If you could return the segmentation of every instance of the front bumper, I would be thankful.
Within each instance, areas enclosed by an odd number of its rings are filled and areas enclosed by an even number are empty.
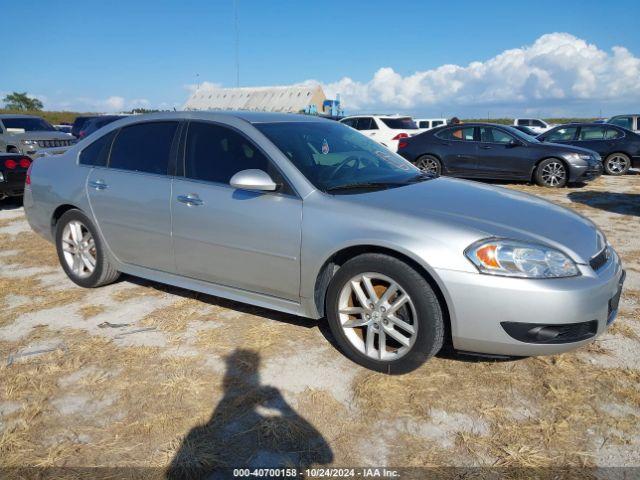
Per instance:
[[[596,179],[603,174],[603,166],[601,162],[596,164],[588,165],[583,166],[571,165],[569,175],[569,182],[588,182]]]
[[[614,304],[624,277],[621,262],[614,251],[610,259],[596,273],[589,266],[579,265],[582,276],[560,279],[521,279],[447,270],[436,270],[445,288],[450,312],[453,345],[456,350],[497,355],[520,356],[529,356],[560,353],[588,343],[604,332],[617,313]],[[503,322],[544,326],[564,325],[595,321],[594,334],[585,339],[575,341],[546,343],[517,340],[504,329]]]

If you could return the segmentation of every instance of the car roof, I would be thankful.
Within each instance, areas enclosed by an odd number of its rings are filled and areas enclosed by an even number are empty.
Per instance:
[[[0,114],[0,120],[4,119],[23,118],[35,118],[40,119],[43,117],[33,115],[19,114]]]
[[[222,117],[235,118],[240,119],[252,124],[267,123],[290,122],[328,122],[333,123],[333,121],[318,116],[288,113],[257,112],[251,111],[170,111],[127,116],[117,121],[122,125],[136,122],[142,120],[174,120],[178,119],[191,120],[209,120],[213,121],[218,120]]]
[[[623,114],[615,115],[609,118],[612,118],[628,116],[640,116],[640,114],[636,113],[635,114],[631,113],[627,114]]]

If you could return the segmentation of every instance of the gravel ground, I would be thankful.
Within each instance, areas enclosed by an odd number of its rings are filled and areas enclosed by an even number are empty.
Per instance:
[[[128,277],[114,285],[86,291],[72,284],[58,267],[54,248],[30,231],[21,208],[3,202],[0,219],[0,466],[113,466],[154,467],[152,476],[181,475],[221,466],[419,466],[578,467],[640,466],[640,173],[617,178],[605,177],[584,187],[548,190],[525,184],[501,185],[541,196],[588,216],[601,227],[623,259],[628,274],[619,317],[610,331],[588,346],[563,355],[500,362],[441,355],[411,374],[395,377],[369,372],[348,361],[332,347],[327,328],[312,321]]]

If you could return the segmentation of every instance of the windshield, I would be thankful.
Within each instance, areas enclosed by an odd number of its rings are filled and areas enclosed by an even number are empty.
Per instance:
[[[520,130],[510,126],[502,126],[511,133],[518,138],[530,143],[539,143],[541,142],[534,137],[525,133]]]
[[[414,121],[409,117],[404,118],[379,118],[385,125],[391,129],[411,130],[418,129],[418,127]]]
[[[1,120],[6,129],[21,129],[25,131],[55,131],[54,127],[43,119],[39,118],[5,118]]]
[[[364,188],[382,188],[407,184],[424,179],[419,170],[403,158],[349,127],[336,122],[283,122],[259,124],[254,125],[282,151],[316,188],[325,191],[335,191],[345,188],[351,189],[360,186]]]

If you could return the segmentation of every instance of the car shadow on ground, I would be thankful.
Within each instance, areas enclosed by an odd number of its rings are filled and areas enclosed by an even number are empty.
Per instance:
[[[223,381],[223,397],[216,406],[207,422],[192,428],[184,438],[166,472],[166,478],[171,480],[209,478],[236,478],[228,469],[238,465],[244,468],[290,468],[295,465],[300,471],[311,466],[325,465],[332,462],[334,456],[331,448],[320,432],[289,405],[276,387],[260,384],[260,356],[253,350],[239,349],[232,352],[226,359],[226,369]]]
[[[583,204],[595,208],[618,214],[636,216],[640,217],[640,194],[593,191],[585,191],[583,192],[570,192],[567,197],[573,202]]]
[[[193,298],[206,303],[235,311],[260,317],[268,321],[275,321],[305,328],[317,328],[329,344],[339,352],[342,353],[330,329],[326,318],[315,320],[309,318],[298,316],[230,300],[215,296],[197,292],[127,275],[122,275],[121,279],[138,285],[152,288],[156,290],[187,298]],[[441,350],[436,356],[440,358],[464,362],[501,362],[518,360],[524,357],[511,357],[489,356],[467,352],[462,353],[453,349],[450,337],[449,336]]]

